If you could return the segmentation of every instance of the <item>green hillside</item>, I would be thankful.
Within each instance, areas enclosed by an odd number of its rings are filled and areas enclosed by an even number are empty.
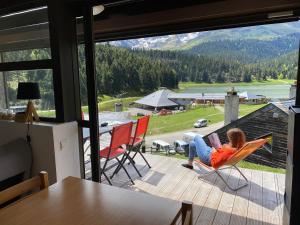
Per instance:
[[[181,43],[176,42],[171,39],[167,43],[163,43],[157,44],[156,48],[164,50],[188,50],[203,43],[219,41],[230,41],[249,40],[264,41],[268,41],[276,39],[281,38],[287,35],[298,34],[300,33],[300,22],[289,22],[287,23],[274,24],[266,25],[254,26],[238,28],[225,29],[203,32],[200,33],[198,37],[187,42]],[[176,40],[175,36],[173,39]]]
[[[299,45],[300,33],[296,34],[292,34],[284,36],[279,38],[268,40],[247,39],[233,40],[219,40],[213,41],[203,42],[187,50],[190,53],[200,55],[207,55],[216,57],[220,56],[224,56],[244,63],[253,63],[258,62],[262,60],[267,60],[284,55],[297,50]]]

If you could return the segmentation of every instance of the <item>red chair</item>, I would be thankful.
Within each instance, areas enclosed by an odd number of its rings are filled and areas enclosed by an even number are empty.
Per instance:
[[[122,148],[122,145],[128,146],[130,142],[130,140],[132,129],[133,123],[131,122],[118,126],[114,127],[111,134],[111,139],[110,144],[109,146],[105,148],[100,150],[99,155],[100,153],[100,159],[106,159],[103,168],[101,168],[100,177],[100,182],[103,174],[108,181],[111,186],[112,184],[110,180],[106,174],[106,171],[112,168],[111,166],[107,168],[107,165],[109,161],[114,159],[119,163],[115,165],[117,165],[124,170],[133,185],[134,183],[128,172],[124,166],[122,162],[118,157],[122,156],[122,160],[125,156],[126,159],[127,154],[126,149]]]
[[[125,164],[127,158],[137,172],[140,177],[142,177],[142,176],[138,170],[135,165],[134,159],[137,154],[139,153],[144,160],[148,166],[150,168],[151,168],[150,164],[148,162],[141,151],[140,150],[143,143],[144,142],[147,131],[147,130],[150,117],[149,115],[138,119],[134,135],[133,137],[130,137],[130,141],[127,154],[126,154],[122,160],[122,164]],[[121,168],[122,167],[118,166],[112,175],[111,178],[116,174],[118,173]],[[131,152],[135,152],[134,153],[133,157],[129,156]]]
[[[145,139],[145,138],[147,131],[150,118],[150,116],[148,115],[138,119],[136,127],[134,136],[130,138],[130,145],[133,146],[129,149],[135,152],[132,158],[131,156],[131,158],[133,161],[137,154],[140,154],[148,166],[150,168],[151,168],[150,164],[148,162],[141,151],[141,148]],[[130,153],[129,151],[128,156]]]

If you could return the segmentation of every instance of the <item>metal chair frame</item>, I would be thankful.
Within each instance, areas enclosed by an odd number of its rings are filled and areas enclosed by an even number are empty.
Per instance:
[[[246,177],[242,172],[236,165],[236,164],[223,167],[217,168],[219,169],[215,169],[211,167],[210,167],[203,163],[199,160],[195,160],[196,163],[210,170],[210,171],[204,174],[199,175],[198,178],[199,179],[203,178],[202,177],[216,173],[230,190],[232,191],[236,191],[242,188],[247,186],[249,183],[248,179]],[[235,170],[239,172],[239,173],[244,179],[245,183],[242,184],[235,187],[231,186],[222,175],[220,172],[220,170],[229,169],[231,168],[234,168]]]

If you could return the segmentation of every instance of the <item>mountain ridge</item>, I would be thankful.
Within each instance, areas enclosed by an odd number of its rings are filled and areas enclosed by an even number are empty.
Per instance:
[[[189,33],[145,38],[108,42],[112,45],[131,49],[156,50],[172,50],[185,51],[191,54],[216,56],[222,54],[223,56],[230,57],[245,63],[254,63],[263,60],[271,59],[298,50],[300,35],[300,22],[290,22],[286,23],[255,26],[238,28],[224,29],[219,30]],[[242,55],[248,57],[241,57],[241,53]]]

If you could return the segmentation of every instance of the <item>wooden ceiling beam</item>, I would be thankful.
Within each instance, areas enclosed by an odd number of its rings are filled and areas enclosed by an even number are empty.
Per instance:
[[[28,26],[31,25],[44,23],[48,22],[48,15],[47,8],[43,8],[45,9],[42,9],[25,13],[15,15],[7,17],[0,17],[0,31],[3,30],[14,29],[20,27]]]
[[[26,10],[34,8],[39,7],[46,5],[46,0],[6,0],[2,0],[4,1],[0,1],[0,15],[11,14],[9,13],[16,12]]]
[[[231,18],[244,18],[251,17],[252,20],[255,21],[254,15],[264,16],[266,21],[262,21],[262,17],[257,20],[263,23],[268,21],[267,17],[268,13],[283,11],[296,10],[300,9],[300,0],[263,0],[265,1],[257,0],[246,1],[234,0],[227,0],[225,1],[215,1],[203,4],[193,5],[188,7],[152,12],[141,14],[134,14],[132,11],[130,14],[126,14],[126,12],[117,14],[110,13],[109,8],[105,13],[99,15],[96,19],[94,28],[96,36],[101,39],[101,37],[109,37],[109,34],[120,34],[134,29],[139,34],[139,30],[148,31],[149,34],[157,32],[159,27],[164,28],[166,33],[177,27],[179,30],[180,26],[184,28],[186,24],[204,23],[206,21],[212,21],[217,24],[215,26],[222,23]],[[239,25],[239,20],[235,22]]]
[[[130,14],[126,14],[126,10],[121,14],[114,14],[115,11],[109,8],[105,10],[106,14],[95,17],[94,31],[96,40],[100,41],[120,39],[125,39],[138,37],[198,31],[233,27],[254,25],[278,22],[284,22],[293,20],[297,20],[300,13],[300,1],[296,0],[253,0],[249,1],[231,0],[223,0],[204,3],[187,7],[167,10],[159,12],[152,12],[141,14],[135,13],[131,10]],[[48,46],[49,40],[48,23],[22,27],[27,23],[31,23],[35,20],[27,18],[26,21],[19,21],[20,28],[8,29],[0,31],[0,50],[6,50],[10,47],[14,49],[18,48],[23,49],[32,46],[31,48],[42,46]],[[285,18],[268,19],[268,13],[282,11],[288,11],[293,10],[296,16]],[[44,12],[38,12],[36,17],[41,22],[46,20]],[[81,41],[82,32],[82,28],[79,23],[77,30],[79,36],[78,40]],[[4,20],[0,21],[0,29],[2,25],[8,27],[9,22]],[[24,42],[24,48],[21,46]]]

